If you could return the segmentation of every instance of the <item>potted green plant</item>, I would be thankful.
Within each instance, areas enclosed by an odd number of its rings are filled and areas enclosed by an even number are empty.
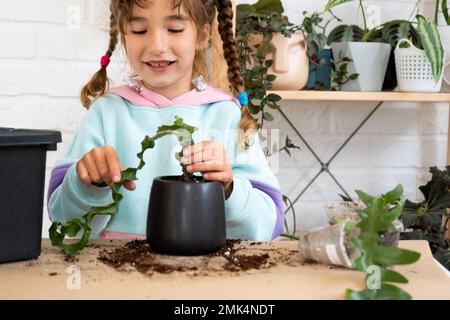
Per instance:
[[[391,46],[380,39],[380,31],[379,27],[369,28],[367,23],[363,0],[359,0],[359,4],[363,18],[364,24],[363,29],[355,25],[339,25],[331,31],[328,37],[328,43],[332,48],[334,58],[342,56],[347,58],[351,61],[337,61],[335,66],[339,69],[342,63],[348,64],[348,74],[358,74],[358,77],[354,77],[353,81],[348,81],[339,86],[342,91],[381,91],[383,84],[391,50]]]
[[[45,172],[47,151],[57,150],[57,143],[61,142],[61,133],[57,131],[52,131],[5,128],[0,128],[0,175],[5,183],[0,192],[0,263],[32,259],[36,258],[40,255],[42,232]]]
[[[417,47],[408,39],[401,39],[397,44],[395,51],[396,66],[398,83],[400,91],[424,92],[439,92],[443,78],[443,73],[445,57],[445,53],[443,47],[436,25],[434,22],[421,15],[416,16],[418,27],[417,28],[423,50]],[[407,46],[402,46],[402,44],[407,44]]]
[[[289,22],[287,17],[283,16],[284,9],[280,0],[260,0],[253,5],[243,4],[237,5],[237,40],[241,51],[246,58],[245,62],[249,67],[258,68],[267,68],[267,75],[271,81],[271,87],[268,89],[279,90],[299,90],[306,84],[308,77],[308,60],[306,52],[307,46],[302,32],[299,32],[299,27]]]
[[[332,58],[332,54],[331,49],[328,45],[328,41],[326,29],[330,22],[336,19],[340,22],[342,21],[331,12],[334,7],[348,1],[336,1],[330,0],[322,12],[315,11],[309,15],[306,11],[302,13],[304,17],[300,28],[306,36],[305,37],[307,45],[307,53],[309,60],[309,74],[308,81],[304,89],[311,90],[331,90]],[[324,23],[324,16],[326,13],[330,13],[332,18]]]
[[[302,259],[309,260],[352,268],[366,273],[366,288],[358,292],[347,288],[346,295],[347,299],[356,300],[405,299],[411,299],[410,295],[391,283],[408,283],[407,278],[392,269],[396,265],[413,263],[419,259],[420,254],[413,251],[397,248],[397,241],[392,241],[391,235],[397,235],[398,231],[395,223],[402,212],[404,204],[402,185],[398,186],[389,192],[380,196],[372,196],[358,190],[356,192],[364,206],[353,203],[341,207],[336,211],[336,207],[332,208],[333,213],[329,216],[336,224],[312,230],[302,235],[299,241],[299,251]]]
[[[201,178],[187,172],[186,166],[180,163],[182,170],[182,176],[155,177],[152,187],[147,223],[147,239],[153,250],[163,253],[186,255],[193,255],[202,254],[214,251],[224,245],[226,237],[225,231],[224,194],[222,183],[205,181]],[[168,135],[176,135],[182,148],[195,144],[191,136],[197,129],[184,123],[183,119],[176,117],[175,122],[171,125],[159,127],[157,133],[152,137],[146,136],[142,143],[142,151],[137,154],[140,162],[136,168],[128,168],[122,172],[120,182],[111,185],[113,201],[108,205],[100,207],[94,207],[80,218],[75,218],[67,222],[53,222],[50,228],[49,233],[52,245],[60,247],[67,255],[74,255],[85,247],[88,243],[91,232],[91,220],[98,215],[109,215],[114,216],[118,211],[118,207],[123,197],[120,190],[125,182],[137,180],[137,173],[145,164],[143,159],[145,151],[154,147],[156,140]],[[82,231],[81,237],[77,242],[71,243],[64,242],[66,236],[73,237],[77,236]],[[174,156],[180,161],[183,149]]]
[[[423,195],[424,201],[417,203],[407,200],[400,218],[403,222],[406,231],[401,234],[401,239],[412,240],[424,240],[428,241],[432,252],[435,259],[450,271],[450,241],[447,232],[450,225],[450,215],[447,210],[450,206],[450,166],[443,170],[439,170],[436,166],[429,169],[433,177],[426,184],[419,187],[419,189]]]

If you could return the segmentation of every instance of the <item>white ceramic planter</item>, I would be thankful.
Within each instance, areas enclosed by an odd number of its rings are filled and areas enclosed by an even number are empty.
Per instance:
[[[356,42],[343,42],[339,43],[331,43],[334,59],[337,60],[341,52],[344,57],[347,57],[353,61],[348,63],[348,69],[349,75],[356,73],[360,74],[356,80],[350,81],[340,87],[342,91],[363,91],[376,92],[381,91],[386,72],[387,67],[391,50],[391,45],[384,43]],[[339,67],[340,63],[336,66]]]

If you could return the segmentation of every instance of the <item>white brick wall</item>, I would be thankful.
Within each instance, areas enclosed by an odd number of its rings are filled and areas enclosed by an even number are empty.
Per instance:
[[[2,41],[0,52],[0,126],[29,128],[54,129],[62,132],[64,142],[58,146],[58,152],[48,152],[46,189],[51,169],[56,159],[60,157],[78,127],[86,111],[81,106],[78,97],[81,87],[98,68],[98,61],[105,51],[108,41],[108,2],[100,0],[3,0],[0,15],[0,37]],[[448,104],[386,103],[348,145],[332,164],[332,171],[353,196],[353,189],[362,189],[370,193],[382,193],[400,182],[404,185],[408,198],[419,200],[417,187],[428,179],[427,172],[429,165],[443,166],[446,162],[446,147],[448,116]],[[325,162],[373,107],[374,103],[285,102],[282,108]],[[280,128],[282,140],[287,133],[302,149],[293,153],[293,158],[282,153],[278,174],[284,194],[294,198],[319,169],[319,164],[283,119],[275,111],[276,120],[267,128]],[[296,206],[298,230],[326,223],[322,204],[338,199],[339,190],[326,173],[319,178]],[[366,1],[380,10],[382,19],[407,18],[414,7],[415,0],[377,1]],[[286,11],[291,21],[300,23],[302,11],[322,8],[326,1],[284,0]],[[113,84],[119,84],[126,75],[124,63],[115,63],[125,59],[123,51],[115,56],[109,70],[113,79]],[[334,11],[348,23],[359,22],[355,4],[347,4]],[[45,208],[43,236],[47,236],[49,224]],[[431,1],[424,1],[428,13]],[[237,2],[251,4],[252,0]]]

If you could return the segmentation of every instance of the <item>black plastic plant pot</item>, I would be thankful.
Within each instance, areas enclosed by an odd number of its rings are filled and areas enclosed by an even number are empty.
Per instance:
[[[32,259],[39,257],[41,249],[43,210],[46,158],[47,151],[56,150],[56,144],[61,141],[61,133],[57,131],[29,130],[23,129],[0,128],[0,174],[2,181],[0,188],[0,263]]]
[[[207,254],[219,250],[226,242],[224,195],[223,185],[219,182],[183,182],[179,176],[164,176],[155,178],[151,188],[147,222],[147,241],[155,252],[174,255],[186,255],[190,256]]]

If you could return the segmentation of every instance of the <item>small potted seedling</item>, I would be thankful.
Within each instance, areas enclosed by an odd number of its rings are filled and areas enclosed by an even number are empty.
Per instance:
[[[398,233],[396,222],[402,212],[404,204],[403,189],[401,184],[391,191],[378,197],[371,196],[361,191],[355,191],[365,207],[354,205],[346,205],[339,208],[331,207],[332,211],[329,215],[336,223],[332,225],[310,231],[302,236],[299,241],[299,249],[301,257],[305,260],[309,260],[352,268],[356,270],[366,272],[366,289],[358,292],[348,289],[346,293],[347,299],[408,299],[412,297],[400,288],[389,283],[408,283],[407,279],[392,269],[394,265],[413,263],[419,259],[420,253],[402,249],[396,247],[398,241],[392,241]],[[358,217],[357,221],[352,209],[356,210]]]
[[[334,202],[325,207],[329,224],[330,225],[310,230],[302,235],[299,242],[299,249],[301,257],[307,261],[312,261],[351,268],[354,260],[361,255],[352,242],[352,238],[360,236],[360,231],[356,226],[361,220],[359,212],[364,209],[362,202],[355,202],[345,198],[341,201]],[[394,247],[398,245],[401,230],[403,226],[400,221],[397,219],[393,221],[394,229],[388,230],[380,231],[378,235],[378,244]]]
[[[225,226],[224,191],[221,182],[204,181],[202,177],[198,177],[187,172],[186,166],[181,164],[182,170],[182,176],[165,176],[155,178],[151,189],[150,201],[148,209],[147,230],[147,240],[154,251],[170,254],[191,255],[203,254],[217,250],[224,245],[226,239]],[[195,144],[191,136],[197,129],[184,123],[183,119],[176,117],[174,125],[160,126],[154,136],[146,136],[142,143],[142,151],[137,154],[140,162],[136,168],[129,168],[121,172],[121,181],[111,185],[113,202],[106,206],[94,207],[80,218],[75,218],[67,222],[54,222],[50,228],[49,233],[52,244],[59,247],[68,255],[74,255],[87,245],[91,232],[91,220],[98,215],[109,215],[114,216],[118,211],[119,204],[123,197],[119,192],[124,183],[137,180],[136,174],[145,164],[143,157],[146,150],[154,147],[157,139],[170,135],[176,135],[183,149],[175,155],[179,162],[184,148]],[[82,230],[82,237],[77,243],[63,243],[66,236],[73,237],[77,235]]]

